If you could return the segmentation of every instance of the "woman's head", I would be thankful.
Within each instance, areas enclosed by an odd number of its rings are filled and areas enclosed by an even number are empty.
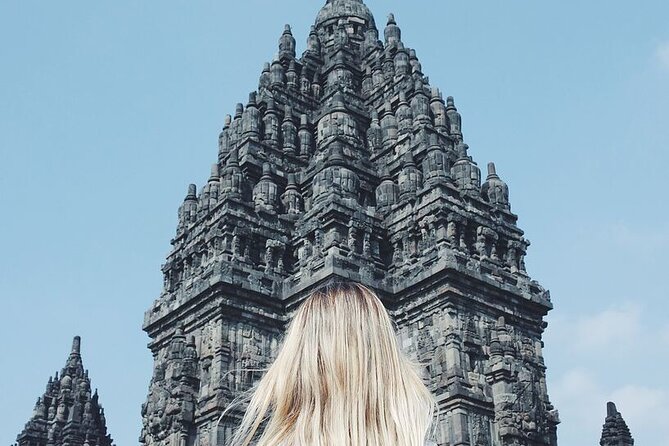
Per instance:
[[[402,353],[389,314],[375,293],[363,285],[345,282],[331,284],[312,293],[299,307],[290,323],[278,356],[254,390],[240,427],[233,440],[233,445],[255,444],[263,446],[422,446],[431,423],[435,406],[434,398],[422,381],[415,364]]]

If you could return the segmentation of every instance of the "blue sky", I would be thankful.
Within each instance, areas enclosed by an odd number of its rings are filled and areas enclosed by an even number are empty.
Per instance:
[[[26,422],[51,373],[63,366],[73,335],[83,336],[82,355],[107,412],[110,431],[119,446],[136,444],[140,428],[140,407],[147,392],[152,362],[141,327],[143,314],[162,289],[160,269],[176,227],[177,209],[190,182],[204,185],[217,153],[217,137],[225,116],[255,88],[263,63],[273,58],[284,23],[291,23],[301,51],[321,2],[250,0],[243,2],[204,1],[116,2],[0,0],[0,241],[0,336],[4,341],[0,377],[0,444],[10,444]],[[395,12],[406,45],[415,48],[431,83],[456,98],[471,154],[483,169],[492,160],[509,186],[512,207],[532,244],[527,259],[528,272],[550,290],[555,306],[545,338],[550,395],[561,414],[560,445],[597,445],[607,400],[615,399],[639,444],[669,446],[665,417],[669,410],[669,294],[666,280],[669,221],[666,175],[669,164],[669,5],[665,0],[528,2],[519,0],[478,2],[367,0],[382,29],[387,12]]]

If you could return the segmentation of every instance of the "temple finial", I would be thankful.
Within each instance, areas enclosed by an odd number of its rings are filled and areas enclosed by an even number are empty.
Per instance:
[[[186,197],[185,200],[196,200],[197,198],[197,186],[194,184],[190,184],[188,187],[188,192]]]
[[[74,354],[80,354],[81,339],[80,336],[76,336],[73,338],[72,347],[72,351],[70,351]]]
[[[488,165],[488,178],[496,177],[498,176],[496,172],[496,167],[494,162],[489,162]]]
[[[615,403],[611,402],[608,402],[607,405],[607,416],[610,416],[608,417],[615,416],[618,412]]]
[[[500,178],[496,172],[495,163],[491,162],[488,165],[488,176],[481,188],[481,194],[485,200],[494,205],[499,206],[508,210],[510,209],[509,196],[509,186]]]
[[[292,33],[291,26],[288,24],[286,24],[283,32],[279,40],[279,57],[282,59],[292,59],[295,57],[296,43]]]
[[[395,46],[401,44],[401,31],[397,24],[394,14],[390,13],[388,17],[387,25],[384,31],[384,34],[386,45]]]
[[[634,440],[628,427],[620,412],[617,409],[616,405],[612,402],[607,402],[607,415],[603,426],[600,444],[602,446],[634,446]]]

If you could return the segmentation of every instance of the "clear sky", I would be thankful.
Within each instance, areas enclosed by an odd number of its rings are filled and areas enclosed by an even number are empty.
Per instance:
[[[273,58],[284,23],[291,23],[301,52],[321,1],[66,1],[0,0],[0,283],[0,337],[4,342],[0,370],[0,445],[9,445],[27,420],[50,375],[63,366],[74,334],[83,336],[82,357],[107,413],[110,431],[119,446],[137,444],[152,362],[141,327],[144,312],[162,289],[160,268],[177,225],[177,210],[191,182],[204,185],[217,154],[217,137],[225,116],[255,88],[263,63]],[[666,0],[460,1],[367,0],[382,30],[387,12],[395,12],[406,45],[415,49],[432,84],[457,99],[470,152],[482,168],[492,160],[510,187],[511,206],[532,244],[527,259],[528,272],[550,290],[555,307],[545,339],[550,396],[561,413],[560,445],[591,446],[598,444],[607,399],[616,400],[639,445],[669,446],[666,417],[669,412],[669,293],[667,284],[669,127],[669,4]]]

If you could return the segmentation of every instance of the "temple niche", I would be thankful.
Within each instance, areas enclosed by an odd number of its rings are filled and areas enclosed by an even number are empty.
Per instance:
[[[238,411],[220,419],[221,413],[236,396],[254,384],[275,356],[286,324],[296,307],[313,289],[337,277],[358,281],[378,291],[397,323],[404,350],[425,364],[424,378],[438,397],[440,410],[436,441],[438,445],[556,446],[558,415],[548,396],[542,337],[546,324],[543,319],[552,308],[550,293],[528,275],[524,260],[530,245],[510,208],[509,189],[494,163],[489,163],[484,178],[465,141],[463,119],[452,96],[446,96],[426,78],[417,51],[404,45],[398,19],[391,14],[381,30],[372,14],[362,0],[327,0],[309,31],[304,53],[299,55],[291,26],[280,32],[277,57],[263,66],[256,90],[225,119],[207,184],[189,186],[179,213],[172,249],[163,265],[164,289],[146,313],[143,327],[150,337],[155,369],[142,410],[143,428],[139,441],[146,446],[225,445],[242,413]]]

